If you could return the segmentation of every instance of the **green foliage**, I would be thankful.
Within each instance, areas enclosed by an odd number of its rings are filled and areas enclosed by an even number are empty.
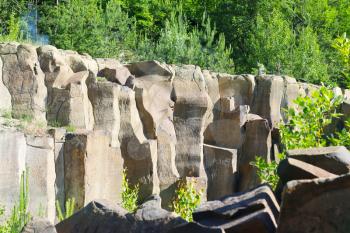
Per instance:
[[[271,187],[274,190],[276,187],[279,180],[279,178],[277,174],[277,170],[278,164],[274,161],[273,161],[269,163],[259,156],[256,156],[254,161],[249,164],[257,168],[257,174],[260,179],[262,183],[268,183]]]
[[[314,91],[311,96],[299,97],[294,101],[298,108],[291,108],[286,111],[287,123],[280,126],[280,132],[283,144],[286,150],[299,148],[322,147],[329,144],[329,140],[326,133],[326,127],[330,125],[333,119],[340,117],[341,114],[335,112],[342,102],[342,96],[336,96],[333,91],[323,86],[318,90]]]
[[[338,37],[333,41],[332,46],[334,48],[338,51],[341,63],[343,67],[341,70],[341,75],[343,78],[342,82],[345,87],[350,88],[350,41],[345,32],[342,36]]]
[[[345,121],[345,127],[339,131],[336,132],[330,136],[329,137],[330,144],[334,146],[346,146],[348,149],[350,146],[350,119],[349,119]]]
[[[184,182],[180,182],[178,187],[176,191],[176,196],[173,202],[173,206],[174,212],[178,214],[184,219],[189,222],[193,222],[193,217],[192,215],[193,211],[197,208],[200,203],[201,199],[202,191],[198,192],[195,188],[194,183],[190,181],[182,181]]]
[[[155,59],[174,64],[195,64],[207,69],[217,71],[233,73],[234,69],[232,58],[230,58],[231,50],[225,46],[225,39],[223,35],[217,33],[215,27],[213,27],[209,18],[205,14],[200,27],[195,27],[191,31],[186,18],[181,12],[178,14],[171,14],[170,19],[165,22],[165,27],[161,32],[158,41],[154,43],[149,39],[145,37],[140,43],[137,50],[141,58],[149,60]]]
[[[124,208],[130,212],[134,212],[137,209],[138,205],[138,201],[139,185],[132,187],[130,185],[127,178],[127,171],[128,170],[124,169],[122,175],[122,204],[123,208]]]
[[[21,176],[20,186],[20,190],[19,203],[13,207],[13,209],[11,215],[4,225],[0,226],[0,233],[17,233],[21,232],[23,228],[27,223],[30,219],[30,215],[28,212],[28,199],[29,201],[28,192],[29,189],[28,184],[28,174],[25,173],[27,172],[23,172]]]
[[[19,18],[16,17],[14,13],[12,13],[8,21],[7,30],[7,34],[1,34],[0,32],[0,41],[16,41],[20,39],[20,23]]]
[[[76,127],[72,125],[67,125],[69,126],[65,126],[66,131],[70,133],[74,133],[76,131]]]
[[[56,208],[57,214],[58,219],[60,222],[70,217],[74,214],[75,206],[75,200],[74,198],[70,198],[66,201],[65,206],[65,213],[62,212],[61,206],[58,200],[56,202]]]
[[[96,77],[96,80],[99,82],[105,82],[108,80],[104,77],[98,77],[100,76]]]
[[[1,109],[0,112],[1,117],[5,118],[6,119],[12,119],[12,110],[10,109]]]

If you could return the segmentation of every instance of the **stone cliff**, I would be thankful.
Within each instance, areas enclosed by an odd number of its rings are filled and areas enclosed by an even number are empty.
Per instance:
[[[54,222],[55,216],[55,199],[64,204],[66,199],[74,197],[76,201],[76,208],[80,209],[93,200],[102,198],[112,202],[120,202],[122,169],[127,168],[128,179],[134,184],[140,184],[141,199],[145,199],[154,194],[159,194],[162,199],[163,208],[167,208],[173,196],[177,182],[181,179],[194,179],[200,188],[205,190],[203,200],[214,200],[239,191],[245,191],[259,184],[255,170],[249,163],[258,155],[269,161],[275,159],[279,146],[278,125],[283,119],[282,109],[293,105],[292,100],[298,96],[308,94],[315,86],[296,82],[294,78],[279,76],[232,75],[212,72],[193,65],[176,66],[149,61],[124,65],[113,59],[96,59],[70,51],[63,51],[51,46],[36,46],[12,43],[0,44],[0,107],[3,112],[10,111],[16,120],[8,119],[2,113],[0,136],[0,199],[9,211],[17,200],[21,173],[27,168],[29,172],[30,210],[36,214],[38,206],[43,206],[47,218]],[[31,118],[31,126],[20,127],[22,118]],[[75,128],[67,132],[65,128]]]

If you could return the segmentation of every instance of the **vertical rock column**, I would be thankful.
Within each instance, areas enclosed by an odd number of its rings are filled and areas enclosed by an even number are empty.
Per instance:
[[[140,188],[140,196],[142,200],[153,194],[159,193],[159,181],[157,171],[157,140],[147,140],[143,132],[143,126],[136,106],[135,93],[132,89],[126,87],[122,87],[119,97],[119,107],[121,116],[120,119],[120,125],[119,140],[121,144],[121,150],[124,161],[124,165],[127,169],[127,177],[133,185],[139,184]]]
[[[55,188],[55,179],[56,181],[55,166],[54,139],[48,136],[27,136],[26,139],[27,148],[26,149],[26,158],[25,160],[28,171],[29,191],[29,211],[35,215],[39,211],[52,222],[54,222],[56,214],[55,203],[56,199]]]
[[[18,202],[19,196],[19,191],[21,175],[25,168],[26,141],[23,133],[11,130],[6,130],[4,131],[0,131],[0,197],[0,204],[4,207],[6,211],[3,219],[0,220],[4,220],[9,216],[14,205]]]
[[[149,61],[147,62],[140,62],[129,65],[128,68],[135,77],[134,83],[135,87],[136,102],[137,106],[143,126],[145,136],[149,139],[157,139],[157,170],[159,179],[160,191],[160,195],[162,199],[162,205],[166,208],[171,204],[175,184],[179,177],[179,175],[175,163],[175,153],[176,137],[173,122],[173,101],[171,100],[172,84],[174,72],[170,66],[154,61]]]
[[[14,117],[18,118],[25,114],[33,117],[34,120],[46,123],[46,106],[47,90],[44,81],[44,74],[40,67],[35,47],[30,45],[4,44],[0,46],[0,54],[3,63],[2,72],[2,80],[11,95],[12,113]]]
[[[76,202],[76,209],[79,209],[83,207],[92,200],[99,199],[105,199],[114,202],[118,202],[120,201],[123,161],[119,149],[110,147],[110,137],[108,133],[104,131],[94,131],[89,133],[71,134],[66,134],[66,141],[64,145],[64,165],[65,169],[64,173],[65,177],[65,198],[75,198]]]
[[[8,90],[4,84],[3,81],[3,71],[2,73],[3,68],[3,64],[1,56],[0,57],[0,97],[1,95],[0,102],[0,111],[11,110],[11,96]]]

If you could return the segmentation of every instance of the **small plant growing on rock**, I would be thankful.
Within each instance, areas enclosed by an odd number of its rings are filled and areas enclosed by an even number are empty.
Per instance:
[[[75,200],[74,198],[70,198],[66,201],[65,206],[65,212],[64,214],[61,208],[60,204],[58,200],[56,202],[56,207],[57,215],[58,219],[60,222],[70,217],[74,214],[75,208]]]
[[[99,77],[96,77],[97,82],[105,82],[108,80],[104,77],[97,76]]]
[[[173,206],[174,212],[178,214],[184,219],[189,222],[193,222],[193,217],[192,215],[193,211],[197,208],[200,203],[201,199],[202,191],[196,191],[194,182],[188,181],[183,181],[181,182],[180,182],[177,190],[176,191],[176,196],[173,202]]]
[[[74,133],[76,131],[76,127],[72,125],[69,125],[65,127],[66,131],[70,133]]]
[[[130,185],[127,178],[127,171],[128,170],[124,169],[122,175],[122,204],[123,208],[124,208],[130,212],[134,212],[137,208],[138,207],[137,203],[138,201],[139,185],[132,187]]]
[[[249,164],[257,168],[257,174],[260,179],[262,183],[266,183],[270,185],[273,190],[275,189],[279,180],[279,178],[277,174],[277,168],[278,164],[274,161],[273,161],[270,163],[269,163],[260,156],[256,156],[254,161]]]
[[[28,191],[29,187],[28,182],[28,177],[27,172],[23,172],[21,176],[20,187],[20,193],[19,202],[17,206],[16,204],[13,208],[11,215],[4,225],[0,225],[0,233],[18,233],[22,231],[23,227],[27,224],[31,217],[29,213],[28,212],[28,199],[29,201]],[[0,212],[3,214],[4,209]]]

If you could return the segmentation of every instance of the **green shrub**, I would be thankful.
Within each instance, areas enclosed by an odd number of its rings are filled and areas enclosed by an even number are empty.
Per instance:
[[[74,133],[76,131],[76,127],[72,125],[67,125],[69,126],[65,126],[66,131],[72,133]]]
[[[274,161],[273,161],[270,163],[269,163],[261,157],[260,156],[256,156],[254,161],[250,163],[253,166],[257,168],[257,174],[260,179],[261,182],[269,184],[273,190],[275,189],[279,180],[279,178],[277,174],[277,168],[278,164]]]
[[[5,118],[6,119],[12,119],[12,113],[11,109],[1,109],[1,117]]]
[[[202,191],[198,191],[196,190],[193,182],[189,181],[182,181],[184,182],[180,182],[178,187],[176,191],[176,196],[173,202],[173,208],[175,212],[175,213],[179,214],[182,218],[189,222],[193,222],[193,217],[192,215],[193,211],[197,208],[200,203],[201,199]]]
[[[70,217],[74,214],[75,206],[75,200],[74,198],[70,198],[66,201],[65,206],[65,212],[64,214],[61,208],[60,204],[58,200],[56,202],[56,207],[57,215],[58,219],[60,222]]]
[[[30,214],[28,212],[28,202],[29,198],[28,193],[29,188],[28,185],[28,176],[27,172],[23,172],[21,176],[20,185],[20,192],[19,203],[13,207],[13,209],[11,215],[4,225],[0,226],[0,233],[17,233],[21,232],[23,228],[31,218]]]
[[[137,209],[138,205],[138,201],[139,185],[132,187],[130,185],[127,178],[127,171],[128,170],[124,169],[122,175],[122,204],[123,208],[124,208],[130,212],[134,212]]]
[[[333,49],[334,47],[338,53],[343,68],[342,69],[340,74],[342,78],[341,82],[345,87],[350,88],[350,41],[345,32],[342,36],[338,37],[333,41],[332,45]]]
[[[299,97],[295,100],[296,108],[291,108],[286,111],[287,122],[280,125],[280,131],[282,142],[286,150],[300,148],[323,147],[331,144],[332,140],[329,139],[335,132],[327,133],[326,128],[332,123],[335,118],[339,118],[342,114],[337,113],[337,108],[338,109],[343,100],[343,96],[336,96],[332,90],[322,86],[318,90],[314,91],[311,96]]]

